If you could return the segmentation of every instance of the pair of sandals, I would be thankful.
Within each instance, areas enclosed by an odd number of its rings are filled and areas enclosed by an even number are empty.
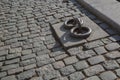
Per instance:
[[[66,26],[63,26],[67,29],[70,29],[70,33],[72,37],[81,38],[85,38],[89,36],[91,34],[92,30],[91,28],[87,27],[83,27],[83,20],[79,18],[73,18],[75,19],[66,20],[64,24]]]

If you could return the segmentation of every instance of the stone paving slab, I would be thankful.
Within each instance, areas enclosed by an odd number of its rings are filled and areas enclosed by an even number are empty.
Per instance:
[[[77,0],[79,3],[87,8],[89,8],[87,9],[96,15],[100,18],[106,21],[108,24],[112,25],[113,28],[116,28],[116,30],[120,31],[120,12],[119,14],[120,10],[120,2],[119,2],[116,0]]]
[[[120,35],[119,35],[104,22],[100,20],[95,16],[88,11],[83,7],[76,2],[76,0],[65,0],[63,3],[63,0],[0,0],[0,80],[106,80],[115,79],[119,80],[120,78],[120,44]],[[87,43],[70,48],[67,50],[63,49],[63,47],[58,40],[55,39],[54,32],[51,28],[49,24],[50,22],[52,25],[70,18],[83,16],[87,16],[91,19],[84,17],[86,22],[86,26],[90,26],[88,24],[97,26],[98,27],[92,26],[98,34],[94,35],[91,35],[93,40],[92,40],[88,38],[86,41]],[[110,33],[108,37],[103,38],[105,33],[107,37],[107,35],[106,30],[109,34]],[[103,32],[100,34],[99,31]],[[101,35],[101,38],[98,37]]]
[[[86,26],[91,28],[92,30],[92,32],[90,36],[86,39],[81,38],[77,38],[71,37],[70,32],[71,31],[64,28],[64,23],[63,22],[56,24],[52,25],[52,27],[54,30],[58,38],[64,47],[68,48],[71,47],[85,43],[85,42],[94,40],[102,38],[109,36],[109,34],[104,31],[96,24],[87,17],[81,17],[81,20],[82,18],[84,22],[83,26]]]

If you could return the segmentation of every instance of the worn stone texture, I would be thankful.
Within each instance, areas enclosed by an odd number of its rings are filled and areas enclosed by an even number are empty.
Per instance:
[[[92,21],[88,18],[86,17],[82,17],[80,18],[84,20],[84,22],[83,26],[86,26],[91,28],[92,30],[92,34],[86,39],[78,38],[74,38],[70,36],[70,34],[69,30],[64,29],[64,23],[60,23],[52,25],[52,27],[54,30],[58,38],[58,40],[59,38],[61,42],[64,47],[69,47],[84,43],[86,42],[86,40],[90,41],[98,39],[103,38],[108,36],[108,34],[100,28],[99,27],[98,25],[97,25]]]
[[[99,65],[95,65],[95,66],[90,67],[84,70],[85,74],[88,76],[92,76],[100,73],[106,70],[102,67],[104,66]]]
[[[78,72],[76,72],[70,75],[70,80],[79,80],[84,78],[86,77],[82,74],[84,73]]]
[[[39,76],[45,76],[42,78],[50,80],[51,79],[56,78],[60,76],[60,73],[56,70],[53,69],[52,65],[47,65],[42,67],[38,69],[37,68],[37,72]]]
[[[120,42],[119,35],[114,29],[110,28],[112,26],[97,18],[99,17],[92,14],[75,0],[20,0],[0,0],[0,80],[93,80],[110,79],[105,77],[109,77],[112,79],[119,79],[120,75],[119,67],[120,63],[120,54],[119,56],[120,50],[120,45],[119,47]],[[53,25],[57,25],[56,28],[60,28],[60,24],[61,26],[65,20],[71,19],[72,18],[80,18],[84,19],[84,26],[88,26],[88,27],[92,28],[93,31],[91,35],[87,38],[82,40],[73,38],[69,36],[68,35],[65,42],[62,46],[60,39],[59,41],[54,30],[52,27]],[[62,34],[68,34],[69,32],[67,33],[63,31],[62,33],[63,27],[61,30]],[[112,0],[107,0],[109,1],[104,1],[107,2]],[[83,1],[85,0],[81,0],[79,1]],[[95,0],[92,0],[89,2],[93,1]],[[61,33],[58,34],[61,35]],[[69,37],[71,38],[67,39]],[[98,4],[100,3],[95,3]]]
[[[117,77],[113,72],[109,71],[105,72],[104,72],[100,74],[101,79],[104,80],[115,80]]]

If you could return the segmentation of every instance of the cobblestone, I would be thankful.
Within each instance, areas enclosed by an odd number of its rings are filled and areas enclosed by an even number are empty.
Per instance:
[[[79,80],[84,78],[86,77],[82,74],[84,73],[78,72],[76,72],[70,75],[70,80]]]
[[[93,49],[95,50],[97,54],[103,54],[107,52],[104,47],[98,47]]]
[[[4,50],[0,51],[0,56],[7,55],[8,54],[8,50]]]
[[[0,57],[0,61],[1,61],[5,60],[5,56],[1,56],[3,57]]]
[[[37,72],[39,76],[43,76],[45,80],[46,79],[48,80],[59,77],[60,75],[61,74],[57,71],[53,69],[52,65],[49,64],[49,65],[44,66],[38,69],[37,68]]]
[[[64,59],[65,64],[67,65],[72,64],[78,61],[79,60],[75,57],[77,56],[73,56],[71,57],[67,57],[69,58]]]
[[[111,43],[107,45],[106,44],[105,48],[110,51],[118,49],[120,46],[118,43]]]
[[[82,48],[80,47],[75,47],[77,48],[72,48],[68,49],[68,51],[70,54],[71,55],[75,55],[81,53],[82,53]]]
[[[36,76],[35,70],[33,69],[31,70],[29,70],[21,73],[17,75],[18,79],[19,80],[23,80],[28,79],[34,76],[35,74]]]
[[[26,66],[25,65],[24,70],[32,69],[36,67],[36,64],[31,64]]]
[[[102,39],[101,39],[104,44],[108,44],[113,42],[108,38],[104,38]]]
[[[84,80],[101,80],[99,77],[95,76],[91,77],[90,77]]]
[[[104,80],[115,80],[117,77],[113,72],[109,71],[105,72],[104,72],[100,74],[101,79]]]
[[[13,54],[10,54],[6,56],[7,59],[11,59],[16,58],[21,56],[21,53],[17,53]]]
[[[66,77],[60,77],[62,78],[53,79],[56,80],[68,80],[68,78]]]
[[[13,74],[18,73],[23,71],[23,67],[21,67],[17,68],[8,70],[8,74]]]
[[[21,67],[22,66],[26,66],[27,65],[36,63],[36,60],[34,59],[28,59],[30,60],[25,60],[20,62]]]
[[[0,78],[1,78],[7,75],[7,73],[5,72],[0,72]]]
[[[91,67],[90,67],[84,70],[85,74],[88,76],[92,76],[100,73],[106,70],[100,65],[96,65]]]
[[[115,70],[116,74],[120,77],[120,69],[116,69],[118,70]]]
[[[8,76],[1,79],[2,80],[17,80],[13,74],[12,76]]]
[[[117,77],[120,77],[119,70],[120,61],[119,57],[120,48],[119,44],[120,38],[118,33],[109,27],[109,25],[104,22],[100,20],[95,16],[89,12],[84,8],[75,1],[77,0],[70,0],[66,1],[60,0],[1,0],[0,3],[0,80],[102,80],[100,79],[106,80],[117,79]],[[51,25],[58,23],[63,22],[68,19],[75,18],[79,18],[77,17],[85,18],[86,16],[86,20],[85,23],[89,26],[90,22],[91,21],[94,21],[93,24],[95,23],[100,28],[102,28],[100,32],[99,29],[93,30],[95,34],[91,34],[87,39],[88,40],[83,40],[84,44],[79,44],[76,46],[72,46],[68,48],[64,48],[59,41],[56,36],[53,30]],[[87,16],[91,18],[91,20],[87,18]],[[93,29],[96,26],[92,26]],[[87,20],[90,20],[87,22],[86,23]],[[108,32],[109,34],[105,33]],[[98,34],[101,33],[103,34]]]
[[[19,64],[12,64],[10,65],[2,66],[1,69],[1,71],[8,70],[19,67]]]
[[[60,61],[53,63],[54,68],[57,69],[63,68],[65,65],[63,62],[64,61]]]
[[[22,53],[24,55],[31,54],[32,52],[33,51],[29,49],[27,50],[23,50]]]
[[[61,51],[57,51],[49,54],[51,55],[49,56],[54,57],[64,54],[66,52]]]
[[[14,59],[6,61],[5,60],[5,64],[11,64],[20,62],[20,59],[18,58]]]
[[[29,80],[43,80],[43,78],[41,77],[34,77]]]
[[[99,40],[93,42],[87,43],[83,46],[87,49],[89,49],[97,47],[104,45],[103,42],[102,42]]]
[[[80,61],[76,63],[72,66],[74,66],[76,70],[81,70],[86,68],[89,67],[88,63],[85,61]]]
[[[68,56],[67,54],[61,54],[63,55],[56,56],[55,59],[56,60],[60,60]]]
[[[77,55],[79,59],[86,59],[95,55],[97,54],[92,50],[88,50],[86,51],[85,51]]]
[[[105,58],[103,56],[99,55],[100,56],[96,56],[88,59],[89,63],[92,65],[100,63],[105,61]]]
[[[29,55],[22,56],[21,59],[24,60],[36,57],[36,55],[34,54],[27,54]]]
[[[66,66],[66,67],[60,69],[60,72],[63,74],[61,75],[65,75],[65,76],[70,74],[74,72],[75,72],[75,70],[71,64],[70,66]]]
[[[107,60],[109,61],[105,61],[103,65],[106,69],[110,70],[114,69],[119,68],[119,64],[114,60]]]
[[[49,55],[41,55],[43,56],[39,56],[36,58],[37,62],[37,66],[43,66],[43,65],[55,62],[54,58],[50,58]]]
[[[120,58],[120,52],[116,51],[112,51],[114,52],[107,53],[106,56],[107,58],[111,59],[115,59]]]

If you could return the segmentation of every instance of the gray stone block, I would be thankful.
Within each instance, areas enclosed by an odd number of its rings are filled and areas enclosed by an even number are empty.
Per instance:
[[[50,53],[51,58],[52,57],[55,57],[66,53],[62,50],[58,50],[60,51],[55,51]]]
[[[95,56],[97,54],[92,50],[89,50],[85,51],[81,53],[80,53],[77,55],[79,59],[82,59],[80,60],[85,59],[86,59],[90,57]]]
[[[44,65],[46,66],[40,67],[40,68],[36,70],[39,76],[44,76],[42,77],[46,80],[48,80],[59,77],[60,75],[60,73],[56,70],[54,70],[51,64],[47,65]]]
[[[68,80],[68,78],[66,77],[62,77],[58,78],[53,80]]]
[[[5,60],[5,56],[1,56],[3,57],[0,57],[0,61],[1,61]]]
[[[15,76],[16,75],[10,75],[12,76],[7,76],[1,79],[2,80],[17,80]]]
[[[43,80],[43,78],[41,77],[34,77],[29,80]]]
[[[120,45],[117,43],[109,43],[111,44],[107,44],[105,47],[106,49],[110,51],[115,50],[120,48]]]
[[[96,47],[98,48],[94,48],[95,52],[98,54],[103,54],[107,52],[105,48],[103,47]]]
[[[74,72],[75,72],[75,70],[71,64],[70,66],[66,66],[66,67],[60,69],[60,72],[63,73],[61,74],[65,76],[70,74]]]
[[[19,67],[17,68],[8,70],[8,74],[12,74],[19,73],[23,71],[23,67]]]
[[[10,60],[7,61],[6,59],[5,64],[11,64],[20,62],[20,59],[18,58]]]
[[[92,66],[84,70],[84,71],[87,76],[92,76],[100,73],[106,70],[102,67],[104,66],[98,65],[94,65],[96,66]]]
[[[53,63],[54,68],[57,69],[63,68],[65,65],[63,62],[64,61],[60,61]]]
[[[49,64],[55,62],[54,58],[50,58],[50,59],[38,61],[37,64],[37,66],[41,67],[41,66]]]
[[[89,49],[97,47],[104,45],[104,43],[102,41],[98,40],[96,41],[95,41],[84,44],[84,47],[87,49]]]
[[[103,65],[106,69],[111,70],[119,68],[119,64],[114,60],[107,60],[109,61],[105,61]]]
[[[70,55],[76,55],[83,52],[82,51],[83,48],[81,46],[79,47],[74,47],[67,50],[68,51]]]
[[[100,78],[96,76],[91,76],[93,77],[90,77],[84,80],[102,80]]]
[[[64,61],[66,65],[69,65],[77,62],[79,60],[75,57],[77,56],[73,56],[71,57],[65,58]]]
[[[64,47],[69,47],[77,45],[82,44],[86,42],[86,40],[90,41],[98,39],[109,36],[105,31],[104,31],[97,25],[88,18],[86,17],[82,17],[80,18],[84,20],[84,26],[86,26],[92,28],[93,31],[91,35],[86,39],[79,38],[78,40],[78,38],[74,38],[70,36],[70,34],[69,30],[64,29],[63,24],[64,23],[60,23],[53,25],[52,26],[52,27],[54,30],[57,36],[61,42]]]
[[[85,61],[81,61],[76,63],[72,66],[74,66],[76,70],[81,70],[89,67],[88,63]]]
[[[80,80],[85,78],[84,74],[81,72],[76,72],[74,73],[69,76],[70,78],[70,80]]]
[[[1,71],[8,70],[16,68],[20,67],[19,66],[19,64],[12,64],[10,65],[2,66],[1,69]]]
[[[7,75],[7,72],[0,72],[0,78],[1,78]]]
[[[105,55],[107,58],[111,59],[115,59],[120,58],[120,52],[118,51],[112,51],[114,52],[110,52]]]
[[[30,69],[32,70],[25,71],[17,75],[18,79],[19,80],[23,80],[28,79],[34,76],[35,74],[36,76],[35,70],[34,69]]]
[[[24,55],[31,54],[32,52],[32,50],[30,49],[26,49],[28,50],[23,50],[22,53]]]
[[[36,57],[36,55],[34,54],[27,54],[29,55],[22,56],[21,59],[24,60]]]
[[[102,39],[101,39],[104,44],[108,44],[113,42],[108,38],[104,38]]]
[[[32,59],[25,60],[20,62],[21,67],[22,66],[26,66],[27,65],[36,63],[36,61],[33,57]]]
[[[24,70],[28,70],[31,69],[36,68],[36,64],[31,64],[26,66],[25,65]]]
[[[100,78],[103,80],[113,80],[117,79],[117,76],[111,71],[107,71],[105,72],[104,72],[100,74]]]
[[[56,60],[60,60],[68,56],[67,54],[61,54],[63,55],[56,56],[55,59]]]
[[[4,50],[0,51],[0,56],[7,55],[8,54],[8,50]]]
[[[88,62],[92,65],[100,63],[105,61],[105,58],[101,55],[97,56],[96,56],[88,59]]]
[[[115,71],[118,77],[119,76],[120,78],[120,69],[119,69],[115,70]]]

